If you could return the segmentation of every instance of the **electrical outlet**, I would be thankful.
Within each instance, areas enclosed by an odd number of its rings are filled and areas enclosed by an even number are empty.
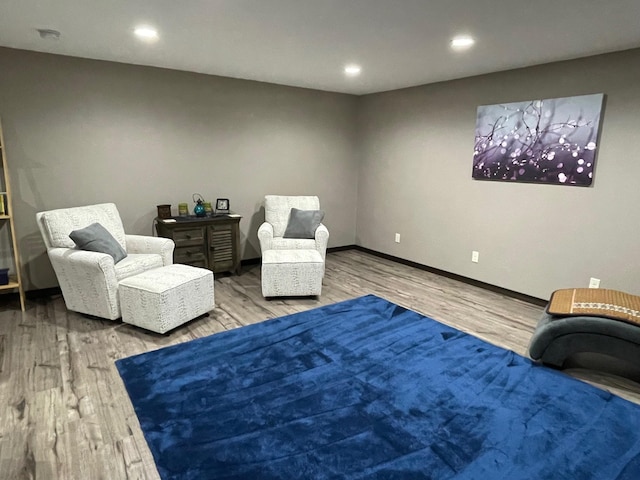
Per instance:
[[[400,243],[400,233],[395,233],[395,243]]]
[[[472,255],[471,260],[472,262],[477,263],[479,262],[479,252],[477,251],[472,251]]]
[[[592,277],[591,276],[589,284],[589,288],[599,288],[600,286],[600,279]]]

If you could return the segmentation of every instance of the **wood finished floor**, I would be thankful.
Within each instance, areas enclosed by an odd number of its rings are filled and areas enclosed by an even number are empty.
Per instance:
[[[22,313],[12,305],[0,305],[0,479],[158,479],[158,474],[127,394],[114,364],[114,360],[268,319],[372,293],[525,356],[529,338],[542,311],[541,307],[355,250],[328,253],[323,291],[320,299],[265,300],[261,295],[259,266],[246,267],[241,276],[219,276],[215,282],[216,308],[210,317],[191,322],[165,335],[154,334],[122,323],[90,319],[66,310],[61,297],[29,302],[27,313]],[[640,403],[640,385],[617,377],[581,369],[571,369],[569,373]]]

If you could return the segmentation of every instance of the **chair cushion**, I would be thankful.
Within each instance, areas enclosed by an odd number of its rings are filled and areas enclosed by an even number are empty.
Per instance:
[[[127,256],[126,252],[110,233],[99,223],[94,223],[82,229],[72,231],[69,236],[75,243],[79,249],[108,254],[114,258],[114,262],[118,263]]]
[[[288,223],[283,236],[285,238],[298,238],[311,239],[315,237],[315,231],[323,220],[325,213],[321,210],[301,210],[296,208],[292,208],[290,214]]]
[[[163,267],[163,262],[160,254],[130,254],[115,266],[116,279],[120,281],[131,276],[153,269]]]
[[[284,250],[307,249],[316,249],[316,243],[315,239],[288,239],[279,237],[273,239],[271,243],[271,249],[276,250]]]

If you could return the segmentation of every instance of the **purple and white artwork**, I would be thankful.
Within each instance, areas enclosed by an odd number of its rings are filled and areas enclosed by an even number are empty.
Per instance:
[[[476,131],[472,177],[476,179],[524,182],[534,182],[582,186],[590,186],[593,179],[600,119],[604,94],[593,94],[580,96],[519,102],[485,106],[479,106],[477,112]]]

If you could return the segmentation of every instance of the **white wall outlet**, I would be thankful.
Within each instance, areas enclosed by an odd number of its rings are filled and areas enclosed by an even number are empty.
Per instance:
[[[400,233],[395,233],[395,243],[400,243]]]
[[[479,252],[477,251],[472,251],[472,255],[471,260],[472,262],[477,263],[479,262]]]
[[[592,277],[591,276],[589,284],[589,288],[599,288],[600,286],[600,279]]]

